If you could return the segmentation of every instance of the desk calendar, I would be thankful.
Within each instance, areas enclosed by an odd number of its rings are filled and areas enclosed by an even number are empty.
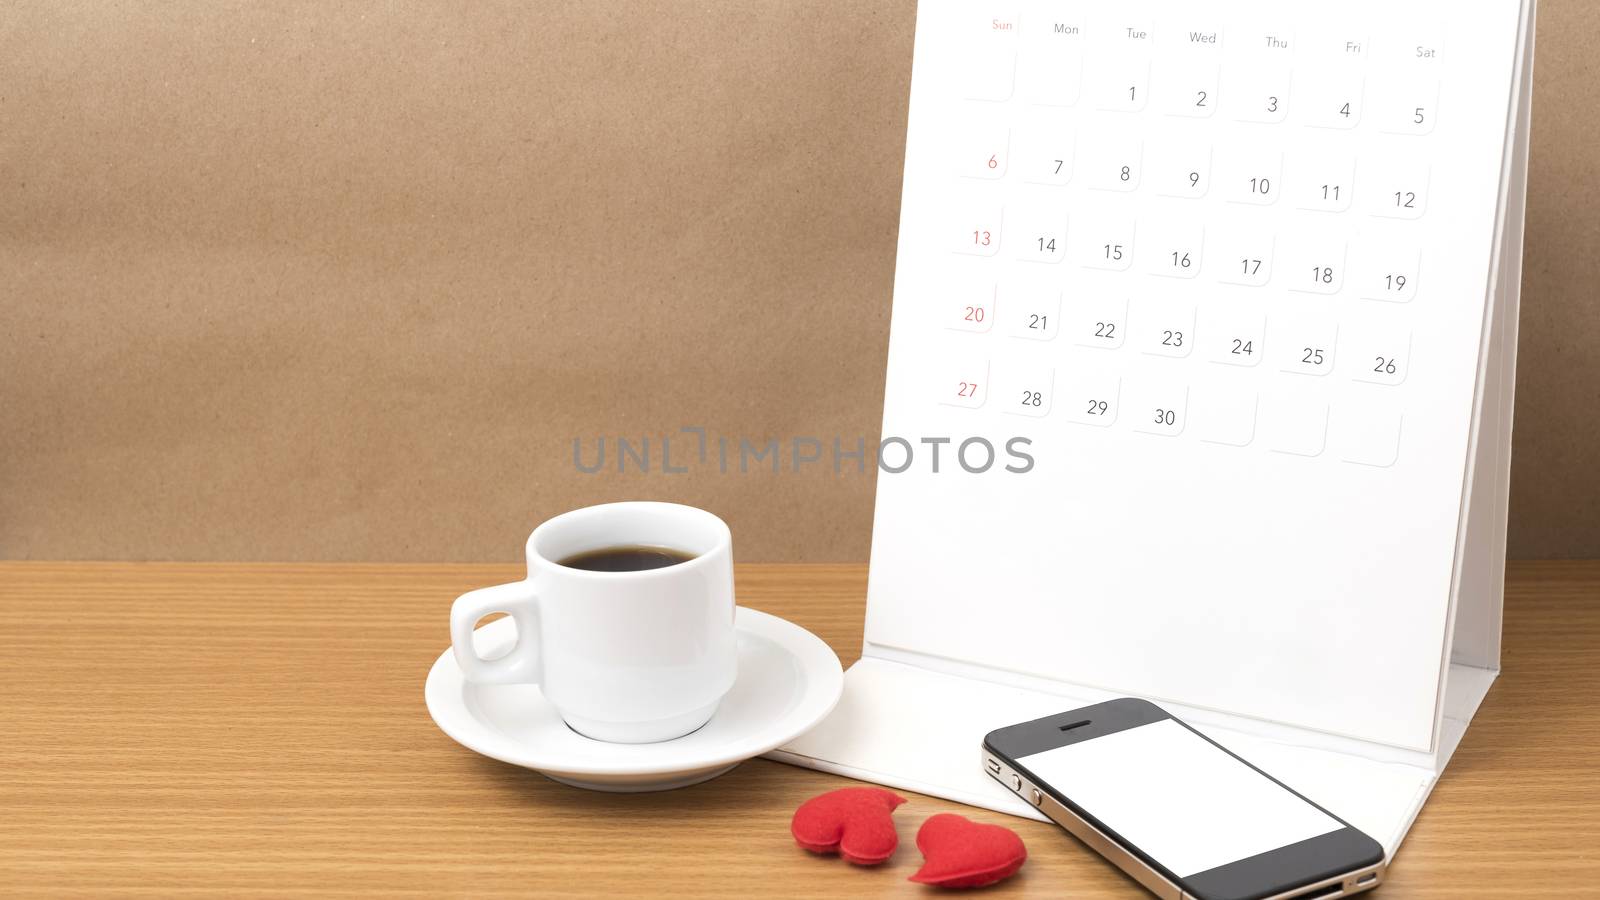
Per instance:
[[[1204,4],[924,3],[918,14],[884,420],[885,435],[1028,440],[1037,465],[1025,474],[912,471],[879,477],[864,656],[849,672],[842,706],[820,728],[775,754],[785,760],[1037,818],[979,771],[977,746],[988,729],[1126,693],[1152,698],[1379,839],[1394,852],[1497,673],[1532,44],[1532,0],[1461,5],[1397,0],[1312,5],[1216,1]]]

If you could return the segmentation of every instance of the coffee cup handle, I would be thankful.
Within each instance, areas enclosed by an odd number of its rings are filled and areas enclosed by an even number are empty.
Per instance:
[[[529,580],[473,590],[454,600],[451,612],[451,633],[454,656],[466,680],[473,683],[486,684],[538,683],[540,672],[537,597]],[[477,654],[473,641],[474,626],[483,616],[497,612],[507,613],[516,625],[516,641],[508,652],[492,660],[485,660]]]

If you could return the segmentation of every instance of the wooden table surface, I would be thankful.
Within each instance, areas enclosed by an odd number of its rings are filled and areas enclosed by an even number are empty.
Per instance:
[[[513,567],[450,565],[277,565],[6,562],[0,573],[0,893],[20,896],[371,895],[668,895],[731,897],[937,894],[905,880],[918,864],[914,829],[929,813],[950,810],[1017,828],[1031,852],[1022,874],[989,894],[1086,898],[1142,896],[1117,871],[1052,827],[915,795],[897,813],[903,845],[891,863],[868,871],[799,851],[787,833],[789,815],[806,797],[849,783],[844,779],[757,759],[703,786],[659,794],[610,796],[566,787],[460,748],[434,727],[423,705],[423,680],[447,641],[447,606],[463,590],[520,577]],[[1514,563],[1508,577],[1504,672],[1398,856],[1381,897],[1600,897],[1600,563]],[[859,652],[865,567],[749,565],[737,571],[741,602],[799,622],[828,641],[848,665]]]

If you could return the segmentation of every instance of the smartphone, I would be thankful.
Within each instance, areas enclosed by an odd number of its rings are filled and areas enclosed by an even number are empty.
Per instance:
[[[983,763],[988,774],[1126,872],[1155,895],[1170,900],[1306,900],[1347,896],[1377,887],[1384,875],[1385,854],[1378,842],[1148,701],[1122,698],[998,729],[984,738]]]

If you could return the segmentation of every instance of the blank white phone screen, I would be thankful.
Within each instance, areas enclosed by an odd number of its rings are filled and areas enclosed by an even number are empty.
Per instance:
[[[1343,828],[1342,824],[1170,718],[1019,758],[1019,762],[1037,777],[1181,878]]]

